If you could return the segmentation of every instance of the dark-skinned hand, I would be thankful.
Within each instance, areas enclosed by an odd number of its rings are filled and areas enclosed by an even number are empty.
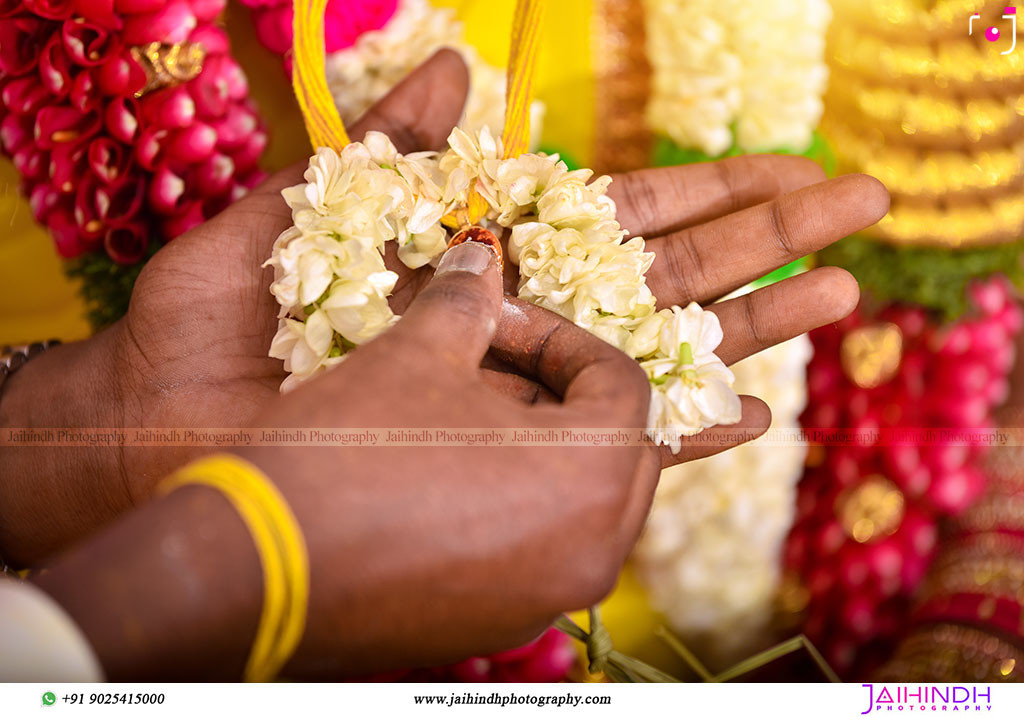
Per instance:
[[[260,268],[278,234],[292,223],[279,190],[302,181],[303,163],[282,172],[210,221],[168,244],[146,266],[136,285],[128,316],[91,340],[54,349],[29,363],[6,384],[0,410],[0,427],[125,426],[224,428],[248,425],[275,397],[284,375],[280,362],[266,357],[279,309],[268,291],[272,272]],[[662,306],[697,301],[706,305],[753,279],[878,221],[888,210],[888,194],[878,181],[858,174],[827,181],[818,165],[798,157],[752,156],[681,167],[645,170],[616,176],[610,191],[623,227],[646,238],[656,258],[647,281]],[[5,449],[0,456],[0,554],[14,564],[34,564],[149,497],[157,480],[205,449],[195,447],[133,448]],[[726,336],[717,353],[728,364],[851,313],[860,295],[854,278],[840,268],[822,267],[744,296],[712,305]],[[401,152],[441,148],[462,110],[468,84],[466,66],[455,52],[442,50],[406,79],[350,129],[354,139],[373,129],[387,133]],[[525,402],[554,400],[542,383],[501,359],[511,321],[500,323],[483,376],[490,385]],[[409,270],[392,256],[389,265],[401,275],[392,300],[396,313],[402,313],[430,278],[431,269]],[[729,434],[756,436],[770,425],[770,410],[757,398],[743,397],[743,419]],[[689,460],[729,447],[727,443],[711,449],[703,442],[686,442],[677,457],[662,451],[664,463]],[[505,290],[514,293],[515,276],[507,274]]]

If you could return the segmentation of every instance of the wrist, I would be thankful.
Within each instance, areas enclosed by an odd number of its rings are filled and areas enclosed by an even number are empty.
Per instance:
[[[66,556],[36,580],[39,587],[51,595],[74,620],[92,646],[108,678],[113,681],[193,679],[214,680],[237,680],[241,675],[254,636],[262,602],[262,574],[258,556],[242,519],[222,495],[203,487],[184,487],[128,516],[108,530]]]
[[[0,451],[0,553],[14,564],[30,566],[109,520],[132,503],[124,488],[120,448],[42,447],[12,441]],[[85,341],[57,346],[32,359],[7,378],[0,392],[0,434],[7,441],[17,436],[18,429],[71,428],[114,428],[124,426],[124,400],[116,369],[118,331],[116,327]]]

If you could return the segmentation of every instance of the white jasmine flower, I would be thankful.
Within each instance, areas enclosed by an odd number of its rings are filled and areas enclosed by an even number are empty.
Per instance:
[[[614,220],[616,205],[605,193],[611,181],[610,177],[600,177],[588,185],[587,183],[593,173],[588,169],[580,169],[559,176],[555,182],[543,192],[537,202],[539,220],[559,228],[569,227],[582,229],[600,221]]]
[[[639,236],[624,241],[626,234],[615,219],[615,205],[607,196],[610,177],[592,178],[591,170],[569,171],[558,158],[530,154],[503,160],[501,143],[485,127],[473,135],[456,128],[449,137],[449,150],[443,154],[423,153],[402,157],[386,137],[371,132],[364,143],[351,143],[339,154],[324,148],[311,159],[305,183],[282,192],[293,213],[294,225],[279,236],[268,263],[276,272],[271,291],[282,306],[280,326],[270,354],[283,360],[291,375],[284,388],[292,387],[340,361],[349,350],[378,336],[397,320],[387,301],[399,276],[385,267],[384,254],[387,241],[396,241],[400,260],[413,269],[431,262],[445,250],[449,236],[441,221],[449,211],[465,209],[472,191],[479,191],[490,207],[482,221],[511,229],[508,245],[509,260],[520,268],[519,297],[556,312],[641,361],[653,386],[649,430],[655,439],[679,447],[679,434],[693,434],[707,427],[740,420],[739,401],[732,389],[733,375],[713,353],[723,337],[716,317],[696,304],[655,313],[656,301],[644,278],[654,259]]]
[[[348,342],[357,345],[367,342],[381,333],[397,320],[390,308],[387,299],[395,285],[398,275],[388,270],[371,275],[365,281],[352,281],[340,280],[331,285],[327,298],[319,305],[326,318],[330,327]]]
[[[438,165],[438,155],[434,152],[419,152],[398,157],[395,168],[408,183],[410,189],[415,197],[439,202],[444,201],[444,188],[448,179]]]
[[[417,234],[410,234],[408,238],[400,247],[398,251],[398,257],[409,269],[416,269],[426,265],[442,254],[447,247],[448,234],[440,224],[436,224]]]
[[[279,322],[279,329],[272,342],[269,355],[274,358],[284,359],[284,370],[301,378],[309,377],[319,370],[329,355],[333,338],[333,331],[324,312],[314,311],[304,323],[293,319],[284,319]]]
[[[449,178],[444,194],[444,199],[465,206],[470,191],[477,190],[486,198],[489,193],[487,182],[488,176],[485,170],[485,164],[490,164],[493,172],[501,161],[503,150],[500,138],[495,138],[487,127],[482,128],[477,134],[471,135],[456,126],[448,138],[449,151],[444,153],[440,160],[439,167]]]
[[[704,654],[722,664],[732,664],[748,655],[769,637],[780,579],[781,551],[793,521],[796,486],[801,476],[807,446],[801,443],[771,444],[768,436],[711,457],[673,467],[662,473],[646,529],[632,557],[637,576],[653,604],[689,644],[706,647]],[[796,431],[806,398],[805,368],[811,354],[809,338],[801,336],[745,359],[734,366],[737,390],[762,397],[772,409],[773,427]]]
[[[717,316],[693,302],[684,309],[677,306],[659,313],[665,317],[658,339],[655,357],[640,363],[652,383],[652,396],[649,411],[648,426],[652,439],[668,444],[676,454],[681,449],[681,435],[693,435],[711,426],[738,422],[742,416],[739,398],[732,389],[734,375],[714,353],[723,337]]]
[[[662,328],[668,320],[667,312],[656,312],[645,319],[633,330],[624,351],[633,358],[641,358],[648,357],[655,353],[658,349]]]
[[[509,243],[510,256],[520,267],[521,279],[519,297],[560,314],[624,350],[629,338],[629,329],[654,311],[655,299],[646,286],[644,277],[655,255],[643,252],[644,242],[639,237],[621,244],[617,233],[610,235],[570,228],[560,230],[540,222],[530,222],[514,226]]]
[[[517,158],[501,161],[484,161],[485,176],[479,191],[497,213],[496,221],[504,226],[511,226],[525,213],[528,207],[535,205],[540,197],[551,185],[568,172],[566,165],[555,155],[524,154]]]

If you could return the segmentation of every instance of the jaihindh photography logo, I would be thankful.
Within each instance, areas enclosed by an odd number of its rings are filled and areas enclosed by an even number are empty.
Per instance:
[[[866,696],[867,706],[860,714],[865,715],[881,711],[890,712],[924,711],[933,712],[988,712],[992,710],[991,686],[961,685],[924,685],[915,687],[864,683],[862,695]]]
[[[1010,47],[999,54],[1007,55],[1015,51],[1017,42],[1017,9],[1013,6],[1005,7],[1001,20],[1009,22],[1009,28],[1001,28],[994,25],[986,29],[984,33],[986,40],[993,43],[997,42],[1002,38],[1006,38],[1010,43]],[[982,16],[977,13],[970,16],[969,23],[969,35],[973,37],[975,30],[975,21],[980,20]]]

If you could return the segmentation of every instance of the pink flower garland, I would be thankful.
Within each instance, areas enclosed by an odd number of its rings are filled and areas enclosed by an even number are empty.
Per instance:
[[[331,0],[327,6],[324,19],[326,53],[332,53],[353,45],[359,36],[366,32],[381,29],[396,12],[398,0]],[[292,32],[293,14],[292,3],[287,0],[241,0],[251,8],[257,36],[261,43],[271,51],[282,56],[287,54],[292,46]]]
[[[60,255],[70,258],[102,250],[119,264],[138,264],[151,250],[150,242],[171,240],[221,210],[265,177],[256,165],[268,140],[241,69],[231,57],[227,34],[213,23],[224,7],[224,0],[0,0],[0,144],[22,176],[22,188],[38,221],[49,227]],[[198,43],[206,50],[201,72],[191,81],[135,96],[146,85],[147,75],[129,49],[152,43]]]

